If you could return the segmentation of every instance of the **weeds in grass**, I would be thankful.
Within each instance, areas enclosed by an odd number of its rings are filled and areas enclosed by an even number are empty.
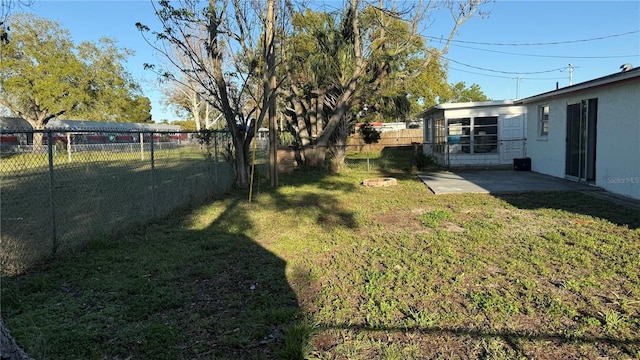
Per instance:
[[[415,326],[426,329],[433,327],[436,322],[437,317],[436,314],[423,310],[418,310],[412,307],[408,307],[410,308],[404,313],[407,318],[406,323],[407,327],[413,327]]]
[[[476,291],[469,294],[470,300],[473,305],[490,313],[496,311],[505,314],[517,314],[519,311],[519,307],[511,298],[510,294],[499,294],[496,290],[492,289],[487,291]]]
[[[418,219],[424,226],[432,228],[436,228],[444,221],[450,221],[453,217],[451,213],[445,210],[435,210],[430,212],[425,213],[418,216]]]
[[[299,323],[290,325],[284,329],[284,345],[277,355],[279,359],[294,360],[302,360],[311,358],[313,352],[313,348],[310,342],[311,338],[316,331],[317,325],[306,320]]]
[[[606,331],[611,333],[619,328],[624,322],[624,318],[616,311],[611,309],[608,309],[603,312],[599,312],[598,314],[601,318],[601,322],[602,322]]]
[[[482,344],[483,352],[482,359],[491,360],[526,359],[526,357],[517,354],[517,352],[510,348],[502,339],[494,338],[489,338],[487,339],[483,339]]]

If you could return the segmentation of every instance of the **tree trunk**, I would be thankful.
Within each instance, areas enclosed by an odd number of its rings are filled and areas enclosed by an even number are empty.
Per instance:
[[[247,188],[250,183],[250,163],[246,159],[245,153],[244,146],[240,146],[236,148],[235,165],[236,173],[237,177],[236,182],[236,186],[240,188]]]
[[[32,142],[33,147],[33,151],[35,152],[43,146],[44,140],[43,142],[44,136],[45,135],[41,132],[34,132],[33,135],[33,144]]]
[[[315,170],[323,170],[326,158],[326,153],[327,149],[326,146],[318,146],[314,145],[312,146],[308,146],[303,148],[305,161],[305,165],[308,169]]]
[[[218,36],[221,19],[217,17],[223,15],[212,11],[209,16],[208,33],[209,38],[207,46],[211,63],[211,74],[215,82],[218,92],[217,97],[220,102],[220,107],[231,132],[235,149],[235,155],[236,185],[241,188],[245,188],[249,186],[249,173],[247,151],[246,143],[252,138],[244,132],[251,130],[237,125],[236,119],[237,112],[232,108],[226,80],[224,76],[221,51],[219,45]],[[216,9],[216,4],[214,0],[209,0],[210,9]]]
[[[352,120],[352,116],[344,116],[342,120],[334,131],[331,149],[332,155],[330,167],[331,172],[335,173],[339,173],[344,166],[345,162],[348,138],[350,133],[350,125]]]
[[[295,114],[296,125],[299,139],[300,141],[300,145],[304,147],[309,146],[311,142],[312,133],[310,127],[305,120],[308,112],[308,110],[302,98],[303,94],[301,92],[296,86],[292,84],[288,99],[293,107]]]
[[[200,111],[200,103],[198,98],[198,94],[194,92],[192,92],[190,102],[191,100],[191,110],[193,118],[195,123],[196,129],[196,131],[200,132],[201,128]]]
[[[5,360],[33,360],[33,358],[26,354],[23,349],[19,347],[15,340],[11,335],[9,331],[5,326],[1,318],[0,319],[0,325],[1,329],[0,340],[0,359]]]
[[[269,150],[270,166],[270,183],[272,187],[278,187],[277,151],[278,145],[276,112],[276,100],[275,93],[277,85],[275,62],[275,7],[275,0],[268,0],[267,4],[266,35],[266,54],[268,66],[268,78],[265,95],[269,97],[268,106]]]
[[[332,152],[332,155],[330,167],[330,171],[333,173],[340,173],[345,164],[346,154],[346,146],[335,146]]]

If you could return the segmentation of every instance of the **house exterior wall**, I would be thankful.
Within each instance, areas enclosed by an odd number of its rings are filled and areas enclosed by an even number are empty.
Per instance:
[[[526,156],[532,158],[531,170],[537,172],[557,177],[564,177],[565,169],[565,156],[566,124],[566,111],[567,99],[554,99],[549,101],[533,103],[527,106],[527,112],[529,115],[529,120],[527,125],[529,137],[528,136]],[[539,136],[539,108],[544,105],[549,105],[549,115],[548,136]]]
[[[424,137],[423,152],[433,157],[435,161],[442,165],[454,167],[477,166],[486,166],[509,165],[513,164],[513,157],[524,157],[527,129],[527,106],[515,105],[501,105],[499,106],[483,106],[438,110],[423,118]],[[479,117],[498,117],[497,137],[498,151],[493,153],[478,153],[474,154],[454,153],[460,145],[449,143],[445,144],[444,148],[438,144],[435,138],[435,121],[444,118],[448,128],[449,119],[472,118]],[[505,126],[514,120],[521,123],[520,133],[509,139],[503,138],[503,130]],[[511,149],[510,157],[503,154],[506,149]]]
[[[527,155],[532,159],[532,171],[563,178],[565,177],[566,131],[567,105],[585,100],[598,98],[596,136],[595,185],[613,193],[640,199],[640,100],[640,81],[625,82],[565,95],[546,101],[539,101],[528,104],[527,109],[529,114],[528,129]],[[547,137],[539,136],[538,108],[544,104],[549,104],[549,128]]]

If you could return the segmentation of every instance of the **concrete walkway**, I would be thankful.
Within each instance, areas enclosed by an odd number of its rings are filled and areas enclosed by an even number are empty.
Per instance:
[[[425,183],[434,194],[469,193],[513,193],[539,191],[602,191],[601,188],[554,177],[533,172],[525,171],[501,170],[484,170],[479,171],[432,172],[419,175],[420,179]]]

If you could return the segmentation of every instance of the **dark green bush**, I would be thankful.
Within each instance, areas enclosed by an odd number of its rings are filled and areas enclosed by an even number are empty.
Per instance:
[[[430,166],[435,164],[435,162],[432,157],[421,152],[415,155],[415,163],[416,167],[420,170],[422,170]]]

